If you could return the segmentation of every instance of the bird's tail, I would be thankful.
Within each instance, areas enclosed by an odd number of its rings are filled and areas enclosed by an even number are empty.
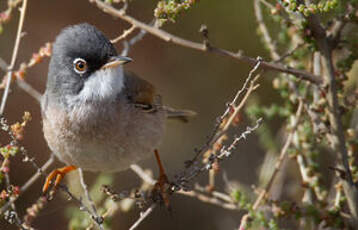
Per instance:
[[[197,115],[197,113],[193,111],[189,110],[180,110],[172,108],[167,106],[163,106],[163,108],[166,112],[167,114],[167,118],[172,119],[176,119],[184,122],[188,122],[190,117],[193,117]]]

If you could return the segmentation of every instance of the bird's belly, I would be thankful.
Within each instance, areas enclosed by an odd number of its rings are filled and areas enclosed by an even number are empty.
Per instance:
[[[157,148],[162,138],[164,132],[165,112],[148,113],[134,110],[132,111],[127,109],[125,114],[118,112],[112,114],[107,112],[106,117],[96,118],[91,117],[92,122],[87,121],[79,123],[77,118],[67,116],[56,111],[48,109],[43,125],[45,137],[50,148],[59,159],[67,164],[76,166],[88,171],[121,171],[127,169],[132,164],[152,155],[155,148]]]
[[[136,148],[134,148],[126,143],[123,143],[119,140],[115,143],[97,141],[79,140],[75,143],[69,145],[65,139],[63,144],[65,149],[62,153],[55,151],[55,154],[63,161],[68,164],[74,165],[88,171],[121,171],[127,169],[130,165],[148,157],[153,153],[153,146],[148,145],[138,144]]]

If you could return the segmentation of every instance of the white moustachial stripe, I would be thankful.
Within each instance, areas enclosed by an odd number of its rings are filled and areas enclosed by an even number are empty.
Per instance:
[[[117,68],[110,68],[100,69],[93,73],[87,81],[85,82],[84,87],[77,97],[78,102],[84,102],[88,101],[99,102],[104,101],[102,100],[108,101],[108,99],[115,99],[116,97],[121,91],[124,86],[123,71],[120,66]]]

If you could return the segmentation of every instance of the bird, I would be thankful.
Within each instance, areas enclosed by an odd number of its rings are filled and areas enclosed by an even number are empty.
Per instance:
[[[133,164],[150,156],[158,147],[164,135],[167,118],[176,118],[184,120],[196,114],[190,110],[178,110],[162,104],[161,97],[152,84],[131,72],[123,70],[123,65],[132,61],[131,57],[119,56],[114,46],[106,36],[94,26],[86,23],[65,27],[56,38],[53,47],[48,72],[46,88],[41,104],[43,130],[44,136],[50,149],[59,160],[65,163],[66,167],[55,169],[49,174],[43,187],[43,192],[47,191],[52,184],[55,188],[67,173],[78,168],[88,171],[101,172],[118,172],[128,169]]]

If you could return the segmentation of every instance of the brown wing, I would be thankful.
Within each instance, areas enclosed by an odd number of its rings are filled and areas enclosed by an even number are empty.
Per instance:
[[[156,97],[156,93],[155,89],[153,85],[147,81],[142,79],[133,73],[131,72],[125,72],[125,93],[128,98],[130,102],[139,106],[139,107],[143,106],[144,110],[147,106],[147,108],[152,108],[152,107],[155,103]]]
[[[189,110],[179,110],[166,106],[162,105],[160,96],[156,94],[154,86],[150,83],[131,72],[125,72],[125,93],[130,101],[138,107],[148,112],[152,112],[160,109],[165,111],[168,118],[172,118],[187,122],[189,118],[195,116],[196,112]]]

